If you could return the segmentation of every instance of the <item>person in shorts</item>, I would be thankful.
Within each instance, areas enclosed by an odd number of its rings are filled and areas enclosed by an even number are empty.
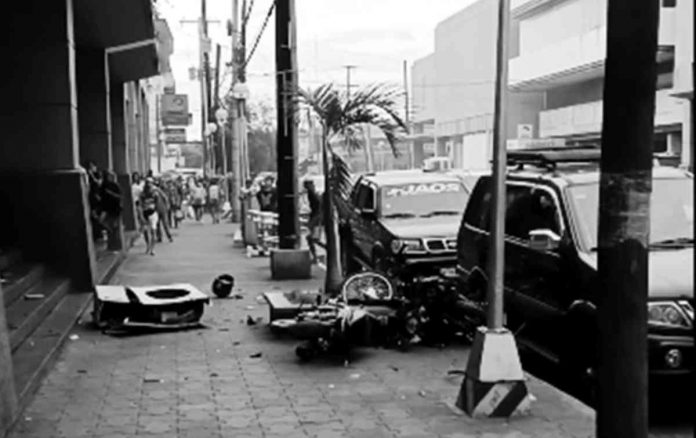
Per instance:
[[[142,212],[144,228],[144,232],[147,244],[146,253],[154,256],[154,250],[156,242],[156,238],[155,234],[159,224],[158,205],[160,202],[158,199],[159,193],[154,186],[154,179],[147,177],[143,190],[140,196],[139,204]]]
[[[322,236],[323,223],[322,206],[322,201],[321,197],[317,191],[313,180],[306,179],[303,184],[305,189],[310,211],[309,216],[308,225],[309,233],[307,237],[308,248],[312,258],[312,263],[317,263],[316,243],[319,242]]]

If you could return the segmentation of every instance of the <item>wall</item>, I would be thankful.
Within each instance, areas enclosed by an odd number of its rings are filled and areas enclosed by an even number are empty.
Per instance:
[[[433,92],[437,78],[435,64],[435,55],[431,54],[414,62],[411,69],[411,107],[412,109],[411,120],[418,121],[433,119],[435,117],[436,105],[436,97]]]
[[[480,0],[438,24],[435,30],[435,48],[434,57],[437,76],[434,91],[436,103],[436,119],[440,123],[493,112],[495,61],[496,21],[497,0]]]

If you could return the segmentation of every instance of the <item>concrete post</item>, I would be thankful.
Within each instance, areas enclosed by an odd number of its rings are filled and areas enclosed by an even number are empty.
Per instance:
[[[4,302],[0,298],[0,436],[3,436],[11,424],[16,414],[17,408],[17,402],[14,384],[14,379],[12,361],[9,340],[5,315]],[[0,297],[2,297],[2,288],[0,284]]]
[[[110,108],[109,101],[110,86],[108,64],[104,49],[84,49],[80,48],[77,52],[76,72],[77,76],[80,147],[80,159],[83,164],[88,161],[93,161],[101,169],[113,169]]]
[[[122,220],[123,226],[126,231],[136,231],[136,220],[134,202],[132,195],[129,152],[127,137],[124,91],[124,84],[112,84],[111,88],[110,101],[112,125],[112,144],[113,150],[114,168],[122,193]]]

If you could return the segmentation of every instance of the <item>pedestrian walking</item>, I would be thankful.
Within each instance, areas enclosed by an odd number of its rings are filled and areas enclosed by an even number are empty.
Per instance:
[[[277,212],[277,192],[272,175],[265,178],[260,190],[257,194],[257,199],[259,203],[260,210],[264,212]]]
[[[219,215],[220,209],[221,193],[221,189],[216,179],[211,180],[207,190],[207,207],[208,211],[211,216],[213,225],[220,222]]]
[[[309,215],[308,226],[309,232],[307,236],[308,249],[309,249],[312,259],[312,263],[316,264],[318,260],[316,248],[316,243],[321,241],[322,233],[322,221],[323,217],[322,212],[322,201],[321,197],[317,191],[313,180],[306,179],[303,184],[305,189],[310,212]]]
[[[202,214],[206,198],[206,191],[201,181],[196,181],[193,188],[192,193],[192,204],[194,211],[195,220],[200,223],[202,216]]]
[[[170,229],[169,215],[170,207],[168,196],[162,188],[161,189],[161,183],[153,185],[153,189],[157,192],[157,211],[159,219],[157,228],[156,229],[156,233],[158,242],[162,242],[162,234],[163,230],[169,242],[173,241]]]
[[[115,174],[109,170],[103,171],[103,182],[101,186],[100,196],[102,207],[100,222],[104,224],[107,230],[108,240],[108,249],[115,250],[121,249],[122,243],[120,240],[120,224],[122,209],[122,196],[121,189],[116,180]]]
[[[142,215],[141,220],[144,226],[143,230],[145,235],[145,239],[147,244],[146,253],[154,256],[154,252],[156,240],[155,231],[157,230],[159,219],[157,210],[158,198],[158,193],[155,189],[154,184],[154,180],[151,178],[147,178],[139,200],[141,207],[140,211]]]

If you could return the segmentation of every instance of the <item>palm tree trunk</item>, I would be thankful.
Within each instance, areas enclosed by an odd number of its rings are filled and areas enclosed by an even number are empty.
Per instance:
[[[333,185],[330,176],[329,149],[328,139],[325,131],[322,134],[322,152],[325,190],[326,196],[324,196],[324,225],[326,237],[326,262],[325,293],[331,296],[335,296],[340,293],[340,289],[343,279],[340,255],[340,245],[338,233],[338,227],[334,202],[334,196]]]

